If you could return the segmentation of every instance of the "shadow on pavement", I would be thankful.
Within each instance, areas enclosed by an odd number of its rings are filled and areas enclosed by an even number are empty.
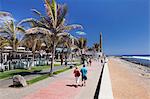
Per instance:
[[[23,76],[30,75],[39,75],[48,74],[50,72],[44,72],[38,71],[35,71],[31,72],[25,72],[13,73],[13,75],[19,75]]]
[[[83,87],[81,85],[69,84],[65,85],[69,87],[73,87],[77,88],[78,86],[81,87]]]

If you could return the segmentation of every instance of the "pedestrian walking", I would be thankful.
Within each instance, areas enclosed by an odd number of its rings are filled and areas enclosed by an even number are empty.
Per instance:
[[[80,72],[78,68],[79,67],[75,67],[74,74],[75,77],[76,87],[78,86],[80,81],[79,76],[80,78]]]
[[[89,66],[89,58],[87,58],[87,66]]]
[[[67,66],[68,65],[67,60],[67,55],[65,55],[65,66]]]
[[[92,63],[92,59],[90,57],[89,61],[90,67]]]
[[[87,69],[84,64],[80,71],[82,75],[82,86],[86,86],[87,74]]]
[[[61,67],[63,64],[63,54],[60,55],[61,63]]]

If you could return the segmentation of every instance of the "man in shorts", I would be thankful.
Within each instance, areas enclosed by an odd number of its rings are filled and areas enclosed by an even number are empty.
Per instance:
[[[82,86],[86,86],[87,74],[87,69],[84,64],[80,71],[82,75]]]

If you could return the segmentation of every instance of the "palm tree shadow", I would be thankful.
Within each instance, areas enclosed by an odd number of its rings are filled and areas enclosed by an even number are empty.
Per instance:
[[[35,70],[37,71],[30,72],[26,71],[28,72],[23,72],[13,73],[13,75],[19,75],[23,76],[32,75],[42,75],[50,73],[48,72],[41,72],[41,70]]]

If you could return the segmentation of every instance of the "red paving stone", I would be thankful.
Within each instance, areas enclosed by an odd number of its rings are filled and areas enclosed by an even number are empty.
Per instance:
[[[48,87],[41,89],[40,90],[25,97],[22,99],[66,99],[75,98],[72,96],[74,96],[80,91],[81,87],[75,88],[76,87],[66,86],[68,85],[72,85],[72,82],[74,82],[74,79],[70,80],[66,79],[62,79],[58,81],[56,81],[48,85]]]
[[[77,94],[79,94],[82,88],[83,87],[78,86],[78,88],[76,88],[73,86],[72,86],[75,82],[75,78],[73,77],[73,73],[72,75],[69,75],[61,78],[51,83],[45,88],[40,89],[35,92],[28,95],[23,98],[24,99],[74,99]],[[95,68],[89,67],[88,70],[88,77],[92,72],[90,71],[95,71],[93,70],[97,68]]]

